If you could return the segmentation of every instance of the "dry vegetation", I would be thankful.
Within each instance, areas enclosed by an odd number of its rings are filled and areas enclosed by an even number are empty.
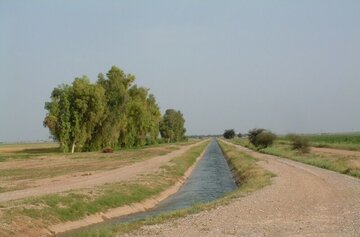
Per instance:
[[[23,232],[28,236],[38,236],[47,233],[43,230],[50,225],[70,220],[76,220],[85,216],[116,207],[139,201],[158,193],[173,183],[193,161],[194,157],[203,150],[206,144],[194,147],[185,154],[190,159],[184,159],[190,163],[182,164],[173,159],[176,165],[172,165],[169,178],[158,179],[167,175],[164,171],[140,176],[129,181],[103,185],[91,188],[87,188],[60,193],[0,203],[0,236],[21,236]],[[0,162],[0,175],[1,191],[4,195],[8,191],[28,188],[55,181],[81,175],[82,176],[91,175],[95,173],[127,166],[134,163],[170,153],[194,142],[194,140],[186,143],[165,144],[141,149],[132,149],[119,151],[108,154],[97,152],[80,153],[71,155],[57,152],[48,153],[44,150],[57,148],[44,146],[33,148],[17,145],[12,147],[8,146],[1,154],[5,161]],[[38,151],[30,154],[27,149],[35,149]],[[26,158],[16,156],[20,154],[30,156]]]
[[[5,192],[37,186],[45,182],[77,176],[91,174],[107,170],[123,167],[135,162],[141,161],[155,156],[164,155],[179,148],[179,145],[163,145],[142,149],[132,149],[119,151],[109,154],[104,154],[100,152],[90,152],[84,153],[66,154],[56,151],[57,147],[52,144],[39,144],[34,146],[26,145],[23,146],[19,145],[0,147],[0,158],[3,162],[0,162],[0,192]]]
[[[273,146],[261,150],[261,152],[290,159],[323,168],[335,171],[341,173],[357,177],[360,177],[360,151],[343,150],[344,146],[340,149],[330,148],[326,148],[312,147],[309,153],[305,153],[297,151],[292,149],[292,145],[290,141],[284,139],[280,139],[275,142]],[[234,143],[253,149],[255,149],[249,142],[245,137],[240,139],[233,139]],[[330,142],[327,146],[331,147]]]

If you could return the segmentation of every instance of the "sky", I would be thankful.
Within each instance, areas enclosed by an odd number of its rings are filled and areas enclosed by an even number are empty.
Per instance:
[[[307,133],[360,131],[360,1],[356,0],[289,0],[207,1],[203,0],[179,1],[132,1],[94,1],[0,0],[0,142],[43,140],[49,138],[49,131],[41,125],[45,114],[44,103],[49,100],[51,91],[60,84],[72,82],[75,77],[86,75],[95,83],[99,72],[105,73],[114,65],[136,76],[136,84],[149,88],[156,97],[162,112],[169,108],[182,110],[186,121],[187,134],[220,134],[226,129],[233,128],[238,132],[246,133],[251,128],[260,127],[269,129],[276,133]]]

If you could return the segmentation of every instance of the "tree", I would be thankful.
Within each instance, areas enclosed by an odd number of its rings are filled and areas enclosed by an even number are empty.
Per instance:
[[[238,138],[241,138],[243,136],[242,133],[239,132],[237,135]]]
[[[249,130],[248,134],[248,138],[251,144],[252,142],[253,146],[256,142],[256,137],[262,132],[266,130],[264,129],[259,128],[255,128],[251,130]]]
[[[255,128],[257,129],[253,129],[248,132],[249,141],[257,148],[260,149],[265,148],[272,145],[273,143],[276,138],[275,134],[274,134],[270,131],[263,129],[259,129]]]
[[[99,74],[97,83],[92,84],[87,77],[75,78],[74,82],[70,85],[62,85],[54,89],[51,95],[51,101],[45,103],[45,107],[47,114],[44,120],[44,126],[48,127],[54,140],[59,141],[61,149],[65,152],[77,150],[78,151],[100,150],[107,148],[136,147],[156,143],[159,133],[159,129],[161,118],[161,114],[154,95],[149,94],[149,89],[143,87],[139,87],[134,83],[135,77],[130,74],[126,74],[120,69],[114,66],[105,74]],[[180,111],[170,116],[171,141],[177,141],[183,139],[185,131],[184,127],[184,120]]]
[[[224,138],[229,139],[231,139],[235,137],[235,133],[234,129],[227,129],[226,131],[225,129],[224,135],[223,133]]]
[[[159,134],[159,123],[161,118],[161,114],[159,108],[157,104],[154,96],[148,93],[148,89],[134,85],[129,91],[129,94],[131,99],[127,107],[127,117],[128,121],[127,126],[127,134],[125,143],[127,147],[136,146],[142,146],[146,144],[151,144],[156,143],[157,138]]]
[[[51,94],[51,102],[45,102],[45,108],[48,112],[44,120],[43,125],[49,128],[50,133],[53,139],[59,142],[61,150],[65,152],[69,151],[70,135],[71,131],[70,118],[71,120],[70,109],[70,92],[71,88],[67,85],[61,85],[53,90]]]
[[[162,138],[166,139],[167,142],[174,142],[181,141],[185,139],[185,134],[186,130],[184,127],[185,121],[183,117],[183,115],[180,111],[176,111],[173,109],[167,109],[160,123],[160,133],[162,137]]]
[[[71,146],[71,152],[73,153],[75,149],[82,150],[87,144],[92,137],[95,127],[102,121],[105,108],[105,97],[103,88],[99,86],[91,84],[88,79],[85,77],[75,79],[71,86],[64,85],[54,89],[51,98],[51,102],[45,103],[45,108],[48,112],[44,120],[44,126],[48,127],[54,139],[59,141],[61,149],[65,152],[69,151]]]
[[[119,148],[124,140],[122,136],[126,136],[127,116],[126,112],[127,108],[127,105],[131,99],[128,92],[130,88],[135,80],[135,76],[129,74],[125,74],[122,70],[115,66],[112,66],[110,70],[105,74],[99,74],[97,84],[105,89],[106,107],[104,115],[104,120],[96,129],[92,143],[92,149],[100,149],[106,147],[112,147]]]

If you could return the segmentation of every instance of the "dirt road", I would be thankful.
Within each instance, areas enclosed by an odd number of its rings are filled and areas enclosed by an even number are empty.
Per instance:
[[[177,150],[162,156],[159,156],[124,167],[108,171],[82,176],[69,177],[66,179],[61,179],[50,182],[46,182],[36,187],[19,190],[15,191],[0,193],[0,202],[8,201],[30,197],[62,192],[74,189],[87,188],[105,184],[108,183],[113,183],[132,179],[138,175],[157,171],[162,166],[171,160],[171,159],[184,153],[193,147],[199,144],[199,142],[181,148]]]
[[[360,180],[330,171],[269,155],[257,153],[241,146],[236,146],[241,150],[261,160],[257,163],[277,175],[273,180],[272,184],[245,197],[234,200],[231,204],[193,215],[160,225],[146,226],[131,235],[138,236],[328,236],[360,236]]]

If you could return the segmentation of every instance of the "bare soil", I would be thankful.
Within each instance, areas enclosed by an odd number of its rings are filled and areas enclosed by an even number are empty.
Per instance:
[[[37,181],[37,186],[14,191],[0,193],[0,202],[2,202],[19,199],[30,197],[62,192],[70,190],[93,187],[109,183],[113,183],[122,181],[129,180],[139,175],[155,172],[162,166],[171,160],[171,159],[184,153],[191,148],[199,144],[197,143],[189,145],[183,146],[179,149],[165,155],[158,156],[142,161],[122,167],[110,170],[92,173],[92,172],[81,173],[69,175],[58,176],[54,178],[44,179]]]
[[[77,176],[84,176],[115,169],[127,166],[133,163],[141,161],[169,153],[180,148],[182,145],[161,145],[161,146],[139,149],[124,150],[109,154],[105,154],[98,152],[91,152],[70,154],[56,153],[44,153],[44,155],[19,159],[11,159],[0,162],[0,193],[40,186],[46,183],[50,183],[66,179]],[[10,156],[16,156],[16,153],[6,153]]]
[[[330,171],[270,155],[259,153],[237,145],[237,148],[259,159],[258,164],[277,175],[273,180],[272,184],[247,196],[235,200],[228,205],[182,218],[162,224],[145,226],[127,236],[360,236],[360,179],[358,179]]]
[[[360,157],[360,151],[355,151],[339,149],[329,148],[325,148],[311,147],[311,152],[320,153],[330,154],[335,155],[347,156],[351,156]]]

